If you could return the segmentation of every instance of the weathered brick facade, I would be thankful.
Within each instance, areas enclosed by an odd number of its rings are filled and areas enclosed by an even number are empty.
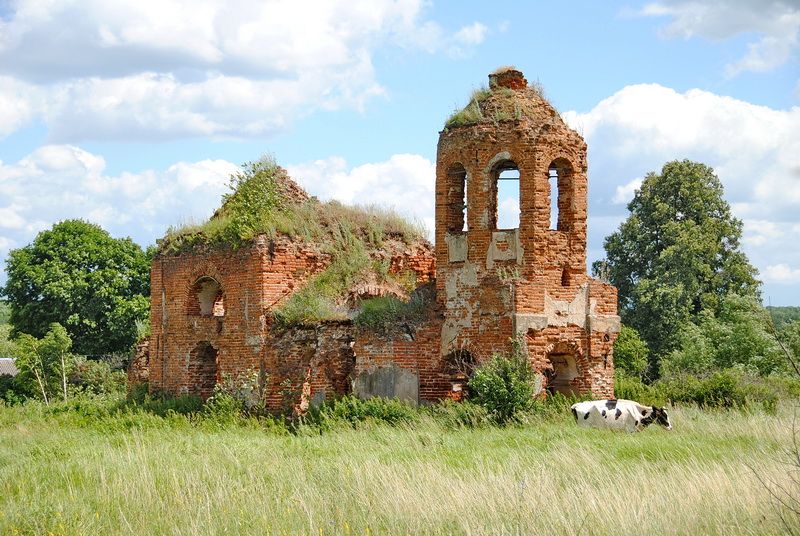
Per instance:
[[[440,136],[437,156],[436,223],[437,291],[445,313],[441,352],[443,356],[455,351],[469,352],[479,364],[495,353],[509,350],[509,339],[517,335],[526,337],[530,360],[540,375],[540,388],[565,392],[578,391],[613,397],[613,368],[612,349],[619,327],[616,289],[589,277],[586,270],[587,177],[586,144],[580,135],[566,125],[553,107],[527,84],[521,72],[509,69],[489,76],[491,92],[479,102],[481,120],[444,129]],[[518,171],[519,191],[519,229],[498,229],[498,180],[504,171]],[[551,229],[551,185],[557,188],[557,224]]]
[[[179,255],[163,255],[154,259],[151,275],[151,322],[148,376],[151,388],[208,397],[222,374],[254,370],[268,380],[268,405],[276,409],[289,405],[300,408],[330,396],[353,391],[363,396],[384,395],[415,401],[432,401],[447,397],[459,399],[469,370],[497,353],[509,350],[512,336],[524,336],[532,365],[539,375],[539,391],[588,392],[613,397],[613,344],[619,328],[616,289],[586,275],[587,162],[585,141],[564,124],[557,112],[532,89],[518,71],[506,70],[489,76],[492,91],[479,102],[481,119],[447,127],[440,135],[437,158],[435,250],[428,245],[389,247],[382,254],[394,274],[411,269],[420,284],[430,284],[435,299],[424,323],[394,326],[388,333],[359,329],[347,320],[285,330],[274,327],[271,311],[330,263],[330,257],[313,245],[283,237],[272,239],[263,236],[240,250],[202,249]],[[498,229],[498,180],[504,170],[519,170],[519,229]],[[558,224],[551,230],[550,182],[558,185]]]

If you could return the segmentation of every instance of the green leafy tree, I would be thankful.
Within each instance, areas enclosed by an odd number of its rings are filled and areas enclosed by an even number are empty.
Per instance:
[[[617,371],[632,377],[641,378],[648,366],[648,361],[649,349],[646,342],[642,340],[639,334],[634,328],[623,325],[614,346],[614,364]]]
[[[757,272],[740,249],[742,222],[732,216],[729,204],[723,199],[723,186],[711,168],[703,164],[684,160],[670,162],[664,165],[660,174],[649,173],[628,206],[630,214],[617,231],[605,239],[606,259],[595,263],[593,271],[607,279],[618,288],[621,314],[624,322],[637,330],[649,346],[656,361],[676,347],[680,331],[703,311],[717,311],[724,296],[732,293],[759,298],[760,287]]]
[[[16,365],[24,379],[29,378],[30,383],[36,384],[29,390],[37,392],[45,403],[49,404],[54,397],[60,394],[65,401],[68,396],[67,379],[74,365],[74,357],[70,352],[72,342],[65,328],[57,323],[53,323],[43,338],[38,339],[28,334],[21,334],[16,340]]]
[[[780,331],[779,336],[786,351],[791,352],[791,356],[797,361],[800,361],[800,320],[796,320],[790,323],[786,323]]]
[[[0,326],[8,324],[10,317],[11,312],[11,308],[9,304],[4,301],[0,301]]]
[[[702,375],[719,369],[742,368],[754,374],[766,375],[787,371],[786,358],[771,331],[771,320],[768,313],[754,297],[731,294],[723,298],[716,313],[709,310],[702,311],[696,323],[689,322],[678,335],[678,347],[662,359],[661,367],[663,376],[675,376],[687,373]]]
[[[49,329],[50,324],[57,322],[64,326],[74,342],[75,351],[82,354],[102,354],[127,350],[136,341],[136,321],[146,319],[149,307],[149,255],[130,239],[115,239],[97,225],[79,220],[66,220],[39,234],[30,245],[11,251],[6,263],[7,283],[1,291],[7,298],[11,308],[10,322],[13,327],[12,337],[25,332],[35,337],[42,337]]]
[[[502,424],[512,420],[517,414],[530,408],[532,404],[534,391],[534,375],[526,354],[524,344],[525,340],[519,337],[512,340],[512,352],[508,355],[495,355],[490,361],[476,369],[473,376],[468,383],[469,393],[471,401],[485,408],[495,421]]]
[[[784,306],[766,306],[771,315],[776,328],[779,330],[785,326],[800,321],[800,307]]]

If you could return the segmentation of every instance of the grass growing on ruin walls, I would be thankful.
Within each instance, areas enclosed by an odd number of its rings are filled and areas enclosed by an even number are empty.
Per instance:
[[[492,89],[483,86],[473,91],[465,108],[457,109],[445,120],[445,128],[449,128],[479,123],[485,121],[501,122],[522,119],[525,113],[524,108],[532,105],[524,102],[521,98],[519,92],[508,88],[496,88]],[[538,80],[528,85],[528,89],[544,101],[548,103],[543,86]],[[492,96],[493,105],[490,111],[484,111],[484,103]]]
[[[393,239],[409,244],[425,240],[425,229],[420,225],[408,221],[391,209],[374,206],[346,206],[337,201],[322,202],[312,197],[308,199],[304,192],[299,197],[284,170],[279,167],[271,157],[263,157],[258,161],[244,164],[241,172],[232,175],[229,184],[229,192],[223,196],[221,207],[207,222],[171,227],[159,244],[159,251],[163,254],[182,253],[201,246],[237,248],[262,234],[271,237],[282,235],[312,243],[327,244],[332,250],[334,244],[355,240],[363,243],[368,248],[381,248],[386,240]]]
[[[170,229],[160,243],[160,253],[177,254],[205,247],[238,248],[262,234],[272,238],[281,235],[313,245],[332,259],[325,271],[316,275],[301,289],[275,310],[275,318],[283,325],[311,324],[326,320],[340,320],[348,317],[342,302],[348,290],[361,280],[399,282],[406,274],[388,274],[388,267],[374,259],[375,253],[397,244],[410,245],[425,241],[426,231],[422,225],[409,222],[393,210],[374,206],[348,206],[336,201],[321,202],[299,190],[272,158],[267,157],[255,162],[245,164],[240,172],[231,177],[229,193],[224,196],[221,208],[206,223],[186,225]]]
[[[429,417],[395,427],[365,424],[356,429],[344,427],[322,434],[278,435],[252,426],[206,427],[176,413],[164,418],[145,413],[84,416],[78,409],[46,412],[36,405],[0,409],[0,534],[387,534],[775,534],[784,532],[774,503],[754,475],[786,485],[789,480],[781,449],[791,446],[792,410],[786,406],[773,417],[761,413],[707,412],[689,408],[673,410],[673,433],[654,427],[636,435],[578,428],[567,414],[518,427],[465,429],[447,427]]]

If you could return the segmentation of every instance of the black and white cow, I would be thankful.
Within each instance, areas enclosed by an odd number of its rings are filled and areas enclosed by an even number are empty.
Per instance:
[[[630,432],[639,431],[654,422],[663,426],[668,430],[673,429],[665,407],[644,406],[634,401],[620,399],[618,400],[600,400],[580,402],[571,406],[571,410],[579,426],[623,430]]]

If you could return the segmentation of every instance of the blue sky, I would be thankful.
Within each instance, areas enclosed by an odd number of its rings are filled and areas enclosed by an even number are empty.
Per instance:
[[[764,279],[764,298],[774,305],[800,305],[800,57],[800,3],[796,0],[666,0],[619,2],[425,2],[420,0],[278,1],[145,0],[81,1],[0,0],[0,261],[58,220],[79,217],[98,223],[116,236],[130,236],[147,246],[172,225],[205,219],[218,204],[229,174],[241,163],[271,152],[311,193],[352,203],[386,203],[432,227],[436,140],[443,122],[496,67],[512,63],[545,87],[549,99],[589,143],[590,219],[590,261],[602,255],[602,241],[626,215],[626,205],[642,177],[672,159],[689,158],[713,165],[725,186],[727,198],[745,225],[743,247]]]

